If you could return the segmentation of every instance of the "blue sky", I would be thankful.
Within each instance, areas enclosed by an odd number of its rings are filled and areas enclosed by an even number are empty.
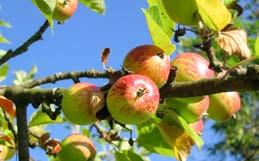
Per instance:
[[[9,63],[11,68],[7,80],[3,83],[11,84],[14,77],[14,71],[19,70],[28,70],[34,65],[38,66],[39,71],[36,77],[39,78],[58,72],[71,71],[79,71],[92,68],[102,70],[102,66],[100,58],[100,54],[103,48],[109,47],[111,51],[108,62],[108,65],[116,69],[118,69],[122,63],[124,57],[130,49],[142,44],[152,44],[141,8],[145,8],[147,5],[145,1],[138,1],[126,0],[118,1],[106,1],[107,10],[104,16],[96,14],[82,5],[79,5],[74,17],[61,26],[55,23],[53,33],[48,29],[43,36],[44,40],[36,43],[31,46],[28,52],[11,60]],[[13,1],[7,0],[0,0],[1,5],[0,18],[10,22],[14,27],[10,29],[1,29],[1,32],[11,41],[11,45],[0,45],[0,49],[14,49],[22,43],[37,30],[40,25],[44,22],[44,18],[35,6],[29,0],[17,0]],[[61,139],[70,133],[62,126],[54,126],[50,128],[53,130],[52,136]],[[212,133],[208,124],[205,129],[204,137],[207,142],[212,142],[219,138],[216,134]],[[201,161],[206,159],[204,150],[198,154],[197,150],[194,150],[189,160]],[[36,160],[43,161],[48,160],[44,156],[44,152],[40,150],[31,150],[31,154]],[[62,87],[67,87],[72,85],[72,81],[63,81],[53,85],[45,85],[44,87],[50,88],[55,86]],[[155,161],[157,160],[164,161],[174,160],[172,158],[168,158],[157,155],[152,155],[150,160]],[[106,83],[104,80],[89,80],[101,86]],[[32,107],[29,107],[30,114],[33,110]]]

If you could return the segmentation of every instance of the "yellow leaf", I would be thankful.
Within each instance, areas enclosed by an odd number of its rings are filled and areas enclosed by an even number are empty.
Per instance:
[[[197,5],[198,11],[202,19],[206,26],[213,30],[218,31],[222,30],[226,25],[230,23],[231,19],[231,15],[227,8],[226,7],[221,1],[222,0],[195,0]]]

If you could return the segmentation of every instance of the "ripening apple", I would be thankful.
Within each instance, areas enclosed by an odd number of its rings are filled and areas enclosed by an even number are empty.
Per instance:
[[[196,0],[162,0],[164,8],[169,16],[174,22],[185,25],[197,25],[198,23],[197,7],[195,1]]]
[[[204,127],[203,121],[204,120],[200,119],[197,121],[189,124],[189,126],[195,130],[195,132],[196,132],[200,135],[201,135]]]
[[[55,8],[53,12],[53,17],[52,15],[53,19],[54,19],[58,21],[64,21],[68,19],[73,15],[77,8],[78,4],[78,0],[56,0],[56,4]]]
[[[115,82],[111,88],[108,93],[107,100],[107,104],[108,110],[113,118],[117,121],[121,123],[128,124],[139,124],[144,122],[151,118],[151,117],[156,111],[158,107],[160,98],[159,91],[157,87],[153,81],[149,78],[145,76],[137,74],[131,74],[122,77]]]
[[[169,106],[172,109],[179,115],[183,118],[189,123],[191,123],[199,120],[202,116],[207,110],[209,106],[210,101],[208,96],[205,96],[201,101],[188,103],[184,103],[176,99],[172,98],[170,98],[166,99],[166,102]]]
[[[85,83],[77,83],[68,89],[64,91],[62,102],[62,110],[66,119],[72,123],[81,125],[93,123],[93,122],[97,121],[95,114],[96,114],[98,109],[101,109],[104,105],[104,94],[99,90],[101,89],[93,84],[84,82]]]
[[[187,53],[182,53],[177,55],[175,59],[171,61],[171,65],[177,68],[177,74],[176,72],[175,82],[186,82],[195,81],[199,80],[203,78],[210,78],[214,77],[214,71],[209,68],[209,63],[207,59],[206,59],[202,56],[196,53],[186,52]],[[187,98],[176,98],[180,101],[185,102],[183,103],[196,102],[201,100],[205,97],[191,97]]]
[[[152,45],[143,45],[135,48],[130,51],[125,58],[123,64],[123,66],[126,70],[131,71],[135,74],[139,74],[144,75],[148,77],[153,80],[158,87],[159,88],[163,86],[167,81],[170,71],[170,60],[169,56],[165,55],[163,50],[160,48],[156,46]]]
[[[223,92],[225,93],[221,93],[210,95],[210,105],[208,111],[208,116],[213,119],[217,121],[225,121],[232,117],[235,113],[239,111],[241,106],[241,101],[240,96],[238,92]]]
[[[96,151],[95,147],[93,143],[89,138],[82,134],[71,134],[71,135],[67,137],[63,140],[61,144],[62,148],[60,152],[59,150],[58,156],[59,160],[62,161],[93,161],[95,157],[96,153]]]

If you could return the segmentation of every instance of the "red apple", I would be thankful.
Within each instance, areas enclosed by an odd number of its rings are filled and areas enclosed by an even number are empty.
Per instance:
[[[99,90],[101,89],[97,87],[93,84],[89,83],[78,83],[76,84],[75,84],[64,92],[64,94],[62,102],[62,110],[66,119],[71,122],[75,124],[80,124],[80,125],[93,123],[93,122],[97,121],[96,117],[95,116],[96,112],[101,109],[104,105],[104,94]]]
[[[178,54],[174,60],[172,62],[171,60],[171,65],[177,68],[177,73],[175,79],[176,82],[180,82],[195,81],[204,78],[210,78],[214,77],[214,71],[209,68],[209,63],[205,58],[200,55],[195,53],[188,52],[186,53]],[[180,98],[177,100],[184,102],[184,103],[195,102],[202,100],[205,97],[191,97],[187,98]]]
[[[153,81],[149,78],[145,76],[137,74],[129,74],[131,75],[124,76],[119,79],[115,82],[111,88],[108,93],[107,100],[107,104],[108,110],[114,119],[121,123],[128,124],[139,124],[144,122],[151,118],[151,117],[156,111],[158,107],[160,98],[159,91],[157,87]]]
[[[72,134],[64,139],[61,144],[62,148],[60,152],[58,154],[58,159],[61,161],[93,161],[95,157],[96,153],[96,151],[95,147],[93,143],[89,138],[84,135],[80,134]]]
[[[123,66],[126,70],[131,71],[135,74],[139,74],[144,75],[148,77],[154,81],[158,87],[159,88],[163,86],[167,81],[170,71],[170,60],[169,56],[165,55],[164,56],[164,51],[158,47],[153,45],[143,45],[135,48],[130,51],[125,58],[123,64]]]
[[[56,4],[53,14],[53,19],[60,21],[64,21],[68,19],[73,15],[77,8],[78,4],[78,0],[56,0]]]
[[[217,121],[223,121],[227,120],[240,110],[241,104],[241,100],[238,92],[223,92],[225,93],[221,93],[210,95],[210,105],[208,111],[208,116],[213,119]]]
[[[171,108],[179,115],[183,118],[189,123],[195,122],[201,118],[203,113],[206,112],[209,106],[210,101],[208,96],[205,96],[201,101],[190,103],[184,103],[176,99],[172,98],[170,98],[166,99],[166,102],[169,106]]]

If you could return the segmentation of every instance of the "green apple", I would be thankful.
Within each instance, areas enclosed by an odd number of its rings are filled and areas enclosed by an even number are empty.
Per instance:
[[[101,91],[100,88],[96,87],[94,84],[83,82],[85,83],[77,83],[68,89],[64,91],[62,102],[62,110],[66,119],[72,123],[82,125],[90,124],[96,121],[97,121],[95,115],[99,109],[103,108],[105,102],[104,95]]]
[[[60,161],[93,161],[95,157],[96,153],[96,151],[95,147],[93,143],[89,138],[84,135],[80,134],[72,134],[64,139],[61,144],[62,148],[60,152],[58,153],[58,157]]]
[[[208,111],[208,116],[213,119],[217,121],[225,121],[232,117],[235,113],[239,111],[241,106],[241,100],[238,92],[223,92],[225,93],[221,93],[210,95],[210,105]]]
[[[166,102],[169,106],[172,109],[179,115],[183,118],[189,123],[191,123],[199,120],[202,116],[207,110],[209,106],[209,98],[210,97],[206,96],[201,101],[190,103],[184,103],[173,98],[167,99],[166,98]]]

